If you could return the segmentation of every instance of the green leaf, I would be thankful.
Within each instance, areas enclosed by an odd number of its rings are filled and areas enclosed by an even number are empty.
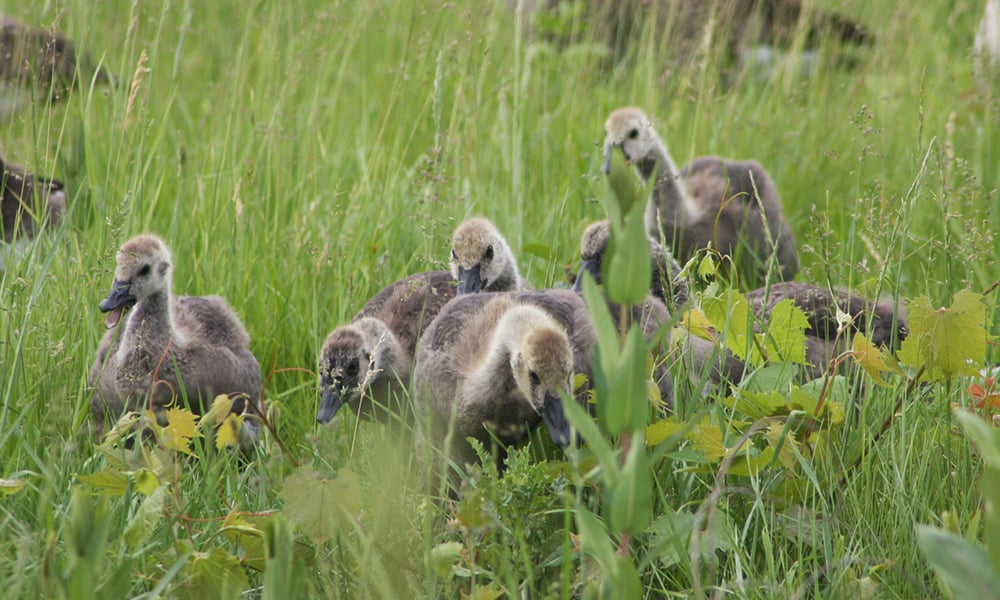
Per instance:
[[[642,211],[635,210],[627,215],[624,225],[611,221],[611,239],[606,253],[602,275],[606,292],[611,301],[622,304],[641,304],[649,294],[652,273],[649,242],[646,236]]]
[[[927,297],[916,298],[908,308],[910,333],[903,342],[898,355],[901,362],[915,368],[925,367],[926,376],[933,380],[946,381],[958,375],[976,375],[985,358],[986,341],[985,320],[985,307],[980,296],[966,290],[958,293],[950,307],[935,310]]]
[[[657,446],[686,429],[687,425],[672,419],[662,419],[651,424],[646,428],[645,439],[647,447]]]
[[[643,594],[643,587],[637,569],[629,557],[615,556],[614,565],[610,573],[605,572],[605,579],[602,588],[602,597],[606,600],[617,600],[627,598],[641,598]]]
[[[598,343],[595,347],[594,355],[592,359],[595,369],[600,365],[605,366],[606,370],[610,370],[618,361],[619,350],[618,333],[607,304],[599,288],[592,278],[586,277],[583,283],[583,295],[588,312],[593,322],[598,338]],[[600,363],[596,350],[600,350]]]
[[[157,523],[163,518],[166,496],[166,486],[158,486],[146,496],[125,531],[123,537],[129,552],[135,553],[149,538],[153,532]]]
[[[335,479],[322,478],[313,467],[299,467],[286,479],[279,495],[284,502],[283,512],[290,522],[316,543],[320,544],[349,529],[362,506],[360,481],[356,474],[348,469],[342,469]]]
[[[861,332],[854,334],[852,345],[852,359],[862,367],[872,380],[876,384],[884,387],[889,385],[882,377],[882,373],[890,370],[890,366],[886,362],[881,350],[866,338]]]
[[[652,509],[652,478],[644,445],[640,443],[632,443],[623,467],[609,488],[607,501],[608,523],[612,531],[618,533],[626,532],[637,533],[644,530],[651,517]]]
[[[616,468],[617,454],[592,418],[584,410],[578,403],[569,399],[564,399],[563,403],[565,415],[570,424],[579,434],[598,461],[605,472],[613,472]]]
[[[643,430],[646,426],[649,416],[649,409],[647,388],[649,381],[646,363],[647,351],[646,343],[638,326],[634,325],[629,331],[618,363],[609,371],[604,370],[603,366],[606,361],[601,361],[601,368],[595,370],[594,375],[598,390],[598,417],[604,430],[610,435],[615,436],[625,432],[633,432]],[[604,348],[597,348],[595,352],[603,352]]]
[[[612,192],[612,197],[608,203],[608,210],[609,220],[613,223],[621,222],[622,215],[627,215],[635,205],[645,205],[645,198],[643,186],[639,182],[627,164],[622,153],[614,152],[611,158],[610,171],[608,175],[608,182]]]
[[[125,473],[117,471],[106,470],[91,474],[77,475],[77,480],[89,487],[93,489],[95,493],[99,495],[118,496],[123,496],[127,490],[128,484],[128,477]]]
[[[710,295],[706,292],[702,299],[702,310],[717,331],[723,332],[726,347],[742,360],[749,362],[755,366],[759,366],[763,360],[760,354],[754,350],[753,341],[753,322],[749,304],[743,295],[737,291],[729,289],[718,296]]]
[[[263,600],[286,600],[290,597],[294,598],[303,597],[305,588],[302,581],[303,562],[294,560],[294,538],[289,522],[277,513],[264,524],[264,536],[266,552],[266,566],[263,579]]]
[[[141,469],[132,474],[133,479],[136,490],[147,496],[151,494],[156,490],[160,488],[160,481],[156,474],[147,469]]]
[[[256,570],[262,570],[266,569],[267,551],[264,541],[265,532],[254,523],[264,521],[262,526],[266,528],[273,519],[281,516],[277,514],[267,517],[255,517],[247,518],[234,511],[228,514],[224,520],[221,532],[230,542],[240,547],[242,551],[241,557],[244,564]]]
[[[464,546],[461,542],[446,542],[438,545],[431,549],[428,555],[428,563],[439,577],[444,578],[448,576],[452,571],[453,567],[463,561],[465,551]]]
[[[808,321],[803,311],[794,305],[793,300],[787,299],[777,303],[771,311],[766,333],[760,336],[767,355],[771,361],[779,361],[798,364],[806,364],[805,329],[809,327]]]
[[[249,588],[249,581],[243,567],[238,559],[222,548],[216,547],[207,552],[194,552],[192,558],[187,563],[184,570],[184,580],[177,591],[178,597],[196,599],[219,598],[238,598],[242,592]]]
[[[605,528],[604,523],[584,506],[577,506],[574,510],[577,526],[580,537],[581,550],[594,558],[601,567],[603,572],[607,574],[614,568],[616,556],[612,542]]]
[[[974,598],[984,600],[1000,600],[1000,578],[993,567],[985,549],[980,545],[950,534],[935,527],[919,526],[917,530],[918,544],[927,557],[935,571],[947,585],[956,598]]]
[[[26,486],[27,482],[26,480],[13,478],[10,479],[0,478],[0,494],[7,495],[11,495],[16,493]]]

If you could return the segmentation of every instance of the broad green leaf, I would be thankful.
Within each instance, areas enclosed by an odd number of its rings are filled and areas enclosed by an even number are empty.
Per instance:
[[[615,554],[612,542],[602,521],[585,507],[577,505],[574,511],[575,518],[580,537],[580,543],[582,551],[593,557],[601,567],[603,572],[608,573],[614,566]]]
[[[607,491],[606,509],[608,513],[608,523],[612,531],[616,533],[628,532],[639,533],[645,529],[652,513],[652,478],[644,445],[640,443],[633,443],[625,460],[625,464]]]
[[[604,262],[604,270],[602,274],[605,290],[611,301],[622,304],[641,304],[649,294],[652,273],[649,243],[645,233],[642,210],[636,210],[627,214],[624,225],[611,222],[611,241]]]
[[[588,277],[583,282],[583,296],[587,307],[588,313],[591,317],[598,337],[598,342],[592,359],[595,369],[600,365],[604,365],[607,371],[617,364],[619,352],[618,332],[601,291],[593,279]],[[599,362],[597,350],[601,350]]]
[[[876,384],[882,386],[886,386],[890,385],[882,378],[882,373],[891,370],[882,355],[882,351],[872,343],[861,333],[856,333],[853,338],[852,349],[852,359],[859,364]]]
[[[775,454],[773,449],[769,447],[754,455],[747,453],[734,459],[727,473],[729,475],[749,477],[759,475],[760,471],[772,464]],[[749,448],[749,444],[743,448]]]
[[[281,515],[276,514],[268,517],[246,517],[232,510],[225,518],[220,531],[230,542],[238,546],[242,550],[241,557],[243,563],[249,567],[260,571],[266,568],[266,549],[264,539],[264,531],[255,524],[262,521],[265,528],[273,519]]]
[[[298,468],[286,479],[279,495],[284,502],[283,513],[293,525],[297,527],[307,536],[319,544],[349,529],[362,507],[361,486],[357,475],[348,469],[342,469],[334,479],[322,478],[317,471],[310,466]]]
[[[606,600],[616,600],[628,598],[641,598],[643,594],[643,587],[637,570],[630,558],[616,555],[612,570],[606,573],[602,588],[602,597]]]
[[[12,479],[0,478],[0,494],[9,495],[16,493],[26,486],[27,481],[23,479]]]
[[[614,152],[611,158],[610,171],[608,175],[608,182],[612,192],[608,205],[609,218],[613,224],[620,222],[623,215],[627,215],[635,205],[645,206],[645,197],[643,187],[626,163],[622,153]]]
[[[710,252],[704,254],[698,265],[697,276],[704,281],[718,274],[718,266],[714,255]]]
[[[629,331],[618,364],[609,372],[602,369],[595,373],[595,379],[598,384],[598,416],[602,426],[609,435],[616,436],[622,433],[643,430],[648,422],[649,410],[647,387],[649,380],[646,365],[647,350],[646,343],[638,326],[634,325]],[[603,348],[599,348],[595,351],[603,352]]]
[[[795,468],[797,461],[794,448],[798,446],[794,431],[788,427],[776,422],[770,425],[765,433],[766,438],[769,446],[772,450],[778,453],[778,459],[781,464],[790,470]]]
[[[120,496],[124,495],[127,489],[129,481],[128,477],[125,473],[117,471],[106,470],[93,474],[77,475],[78,481],[93,489],[95,493],[99,495]]]
[[[773,390],[765,392],[754,392],[741,390],[734,396],[723,399],[723,404],[754,420],[774,416],[784,416],[790,413],[790,409],[787,400],[781,393]]]
[[[233,413],[229,413],[221,423],[216,431],[215,444],[217,449],[229,447],[239,447],[239,432],[245,417],[241,415],[237,415]]]
[[[135,553],[149,538],[153,532],[157,523],[163,519],[167,487],[158,485],[143,501],[124,532],[123,537],[129,552]]]
[[[155,473],[147,469],[140,469],[132,474],[135,489],[144,495],[148,496],[160,487],[160,480]]]
[[[250,587],[248,578],[243,567],[238,559],[222,548],[216,547],[207,552],[194,552],[192,558],[186,563],[184,571],[184,580],[177,590],[178,597],[195,599],[218,598],[236,598]]]
[[[985,358],[986,336],[984,325],[986,312],[980,296],[968,291],[960,291],[949,308],[933,309],[927,297],[916,298],[908,308],[909,335],[903,342],[898,355],[901,362],[914,368],[924,367],[926,376],[933,380],[946,381],[958,375],[976,375]]]
[[[565,398],[563,403],[565,416],[572,427],[580,436],[597,459],[603,471],[608,472],[616,469],[617,454],[590,415],[575,401]]]
[[[726,455],[727,451],[724,441],[723,433],[718,425],[707,422],[693,428],[687,436],[693,443],[694,447],[704,455],[709,461],[714,462],[720,460]]]
[[[221,422],[230,414],[234,400],[228,394],[220,394],[215,397],[212,405],[209,411],[205,413],[199,422],[199,426],[204,427]]]
[[[985,548],[978,544],[929,526],[918,526],[917,531],[918,543],[934,570],[948,586],[956,598],[965,599],[1000,600],[1000,577],[994,569]]]
[[[289,598],[304,597],[304,586],[302,580],[304,563],[294,560],[294,538],[290,525],[279,513],[267,520],[264,526],[264,538],[266,542],[266,566],[263,579],[263,600],[285,600]]]
[[[198,417],[188,410],[181,408],[172,408],[166,410],[168,425],[161,430],[161,438],[165,446],[169,449],[194,456],[190,446],[191,440],[195,437],[201,437],[202,435],[197,428]]]
[[[793,304],[793,300],[787,299],[779,302],[772,309],[768,322],[766,333],[760,335],[761,342],[764,347],[769,360],[799,364],[806,364],[805,330],[809,325],[804,312]]]
[[[444,578],[451,574],[453,567],[464,560],[465,550],[464,545],[460,542],[446,542],[438,545],[431,549],[428,554],[428,563],[439,577]]]
[[[819,394],[799,387],[793,387],[790,393],[790,400],[789,404],[792,410],[800,410],[812,417],[834,426],[842,424],[844,419],[844,412],[842,404],[829,399],[825,400],[817,415],[817,409],[819,402]]]
[[[647,447],[657,446],[687,427],[684,423],[669,419],[663,419],[650,424],[646,429],[645,439]]]
[[[702,308],[705,315],[717,331],[722,332],[726,347],[742,360],[747,361],[756,366],[761,365],[761,358],[759,352],[755,351],[753,345],[753,322],[749,304],[743,295],[737,291],[729,289],[718,296],[705,294],[702,299]]]
[[[685,311],[677,328],[684,332],[713,342],[717,337],[711,323],[702,310],[698,308],[692,308]]]

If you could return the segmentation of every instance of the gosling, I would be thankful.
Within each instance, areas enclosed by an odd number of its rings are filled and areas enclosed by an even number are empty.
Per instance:
[[[248,413],[239,434],[240,447],[249,450],[257,438],[259,423],[255,417],[261,412],[261,370],[249,347],[249,336],[231,306],[220,296],[174,297],[171,292],[173,266],[170,252],[164,242],[154,235],[142,234],[126,242],[118,252],[114,283],[108,297],[100,303],[101,312],[108,313],[106,324],[109,330],[102,339],[88,381],[94,392],[91,409],[98,435],[109,423],[113,423],[125,412],[147,408],[153,411],[161,425],[166,423],[165,408],[184,403],[195,414],[202,414],[218,394],[226,394],[236,397],[232,411]]]
[[[461,295],[445,306],[420,340],[413,380],[413,393],[419,424],[428,428],[421,436],[439,444],[444,441],[453,422],[452,443],[445,450],[459,465],[477,462],[476,454],[465,439],[473,438],[490,448],[493,435],[504,447],[524,440],[529,430],[541,421],[555,444],[563,448],[571,443],[571,433],[562,402],[573,394],[574,350],[565,322],[574,320],[574,310],[558,317],[534,302],[519,300],[517,294]]]
[[[519,291],[527,289],[525,282],[520,275],[517,266],[516,260],[506,240],[489,220],[481,217],[473,217],[460,224],[454,233],[450,259],[450,267],[453,278],[458,282],[458,295],[484,291],[488,292]]]
[[[449,272],[436,271],[412,275],[385,288],[365,304],[349,324],[335,328],[324,341],[319,358],[319,382],[322,399],[316,416],[319,423],[328,423],[345,404],[361,416],[381,421],[404,412],[403,398],[409,384],[414,354],[419,337],[445,304],[455,296],[456,285]]]
[[[748,292],[744,295],[757,317],[761,319],[768,319],[776,304],[787,299],[804,312],[808,323],[806,331],[806,360],[808,364],[803,374],[812,380],[821,376],[834,353],[842,352],[850,348],[855,334],[870,331],[870,341],[877,346],[889,350],[897,350],[910,332],[905,317],[890,301],[872,301],[840,289],[832,292],[826,288],[811,284],[786,282]],[[837,316],[838,310],[851,317],[851,322],[842,325]],[[839,345],[834,343],[838,338],[840,330]]]
[[[2,192],[0,199],[0,217],[2,215],[3,243],[12,247],[12,254],[14,258],[20,255],[29,241],[37,235],[43,224],[58,226],[64,218],[66,210],[66,196],[64,184],[58,180],[34,175],[21,166],[5,161],[0,156],[0,188]],[[0,252],[0,272],[5,270],[4,252]]]
[[[700,249],[712,244],[721,254],[733,257],[740,275],[762,284],[773,252],[778,269],[776,275],[783,280],[790,280],[799,269],[795,239],[785,220],[776,187],[767,171],[756,161],[732,162],[716,157],[701,157],[679,170],[646,114],[632,107],[615,110],[605,122],[604,171],[609,172],[612,153],[619,147],[644,181],[655,180],[655,185],[648,200],[645,221],[648,235],[657,239],[664,238],[676,256],[686,262]]]

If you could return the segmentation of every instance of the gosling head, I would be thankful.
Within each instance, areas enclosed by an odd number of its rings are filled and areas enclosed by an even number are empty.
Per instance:
[[[655,152],[658,139],[649,119],[639,108],[629,107],[614,111],[608,118],[605,123],[604,159],[603,168],[604,173],[610,173],[611,156],[615,148],[621,148],[627,161],[635,164],[645,173],[644,163],[655,160]]]
[[[572,395],[573,353],[566,334],[555,327],[539,327],[531,330],[526,334],[519,349],[511,354],[511,367],[518,390],[530,403],[533,409],[541,416],[553,442],[561,448],[569,445],[571,438],[570,427],[563,408],[562,397]]]
[[[106,324],[109,329],[115,327],[124,313],[137,303],[157,292],[169,292],[171,282],[172,264],[169,250],[161,239],[152,234],[145,234],[134,237],[124,244],[118,252],[114,283],[108,297],[98,305],[102,312],[109,313]]]
[[[450,263],[452,276],[458,283],[457,294],[517,290],[519,275],[513,254],[506,241],[493,224],[484,218],[476,217],[464,221],[454,232]]]
[[[385,327],[365,322],[369,319],[363,319],[359,322],[334,329],[326,339],[319,356],[319,372],[320,404],[315,419],[321,423],[328,423],[345,404],[357,403],[372,380],[388,367],[388,333]]]
[[[602,279],[601,273],[603,258],[607,249],[610,236],[610,229],[609,222],[605,220],[591,224],[584,232],[581,241],[581,253],[582,265],[572,290],[580,294],[585,273],[590,273],[596,283],[601,285]]]

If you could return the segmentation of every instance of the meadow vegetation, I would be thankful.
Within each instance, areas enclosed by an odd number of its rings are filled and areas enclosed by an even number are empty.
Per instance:
[[[769,77],[747,74],[727,84],[717,60],[665,65],[656,59],[656,31],[638,30],[624,61],[609,61],[598,44],[559,48],[526,34],[504,1],[92,2],[69,0],[7,7],[12,17],[61,28],[120,78],[115,88],[82,85],[60,104],[41,96],[0,128],[4,157],[67,182],[70,210],[64,226],[50,230],[0,279],[0,557],[0,588],[7,597],[475,597],[582,597],[635,575],[644,597],[936,597],[949,595],[918,545],[918,525],[942,526],[971,540],[983,539],[982,459],[952,417],[952,406],[996,401],[987,385],[970,395],[961,352],[980,359],[995,322],[1000,98],[996,76],[977,80],[970,51],[982,2],[962,0],[921,4],[854,0],[822,0],[815,4],[854,15],[879,36],[873,47],[850,51],[851,69],[831,44],[822,45],[815,74],[799,75],[794,53]],[[962,318],[940,321],[950,344],[933,380],[916,382],[924,347],[876,386],[867,375],[792,389],[780,373],[762,369],[752,409],[720,396],[709,404],[690,386],[678,384],[676,419],[647,429],[644,456],[610,443],[601,457],[601,428],[578,422],[592,447],[562,454],[541,438],[512,455],[503,478],[491,465],[472,472],[456,500],[433,474],[435,455],[414,451],[407,425],[359,422],[346,410],[325,427],[317,424],[316,354],[324,337],[384,286],[414,272],[446,268],[451,230],[465,217],[484,214],[505,234],[535,288],[565,284],[578,266],[579,234],[606,212],[613,195],[600,171],[604,118],[625,104],[644,108],[680,163],[705,154],[758,159],[776,180],[804,265],[797,279],[901,300],[922,315],[951,304]],[[105,324],[96,306],[111,286],[115,252],[122,241],[145,230],[162,235],[173,251],[177,294],[223,294],[245,322],[263,370],[270,428],[249,463],[197,436],[192,450],[99,448],[88,433],[90,392],[85,381]],[[613,514],[614,485],[599,474],[618,460],[648,487],[648,515]]]

